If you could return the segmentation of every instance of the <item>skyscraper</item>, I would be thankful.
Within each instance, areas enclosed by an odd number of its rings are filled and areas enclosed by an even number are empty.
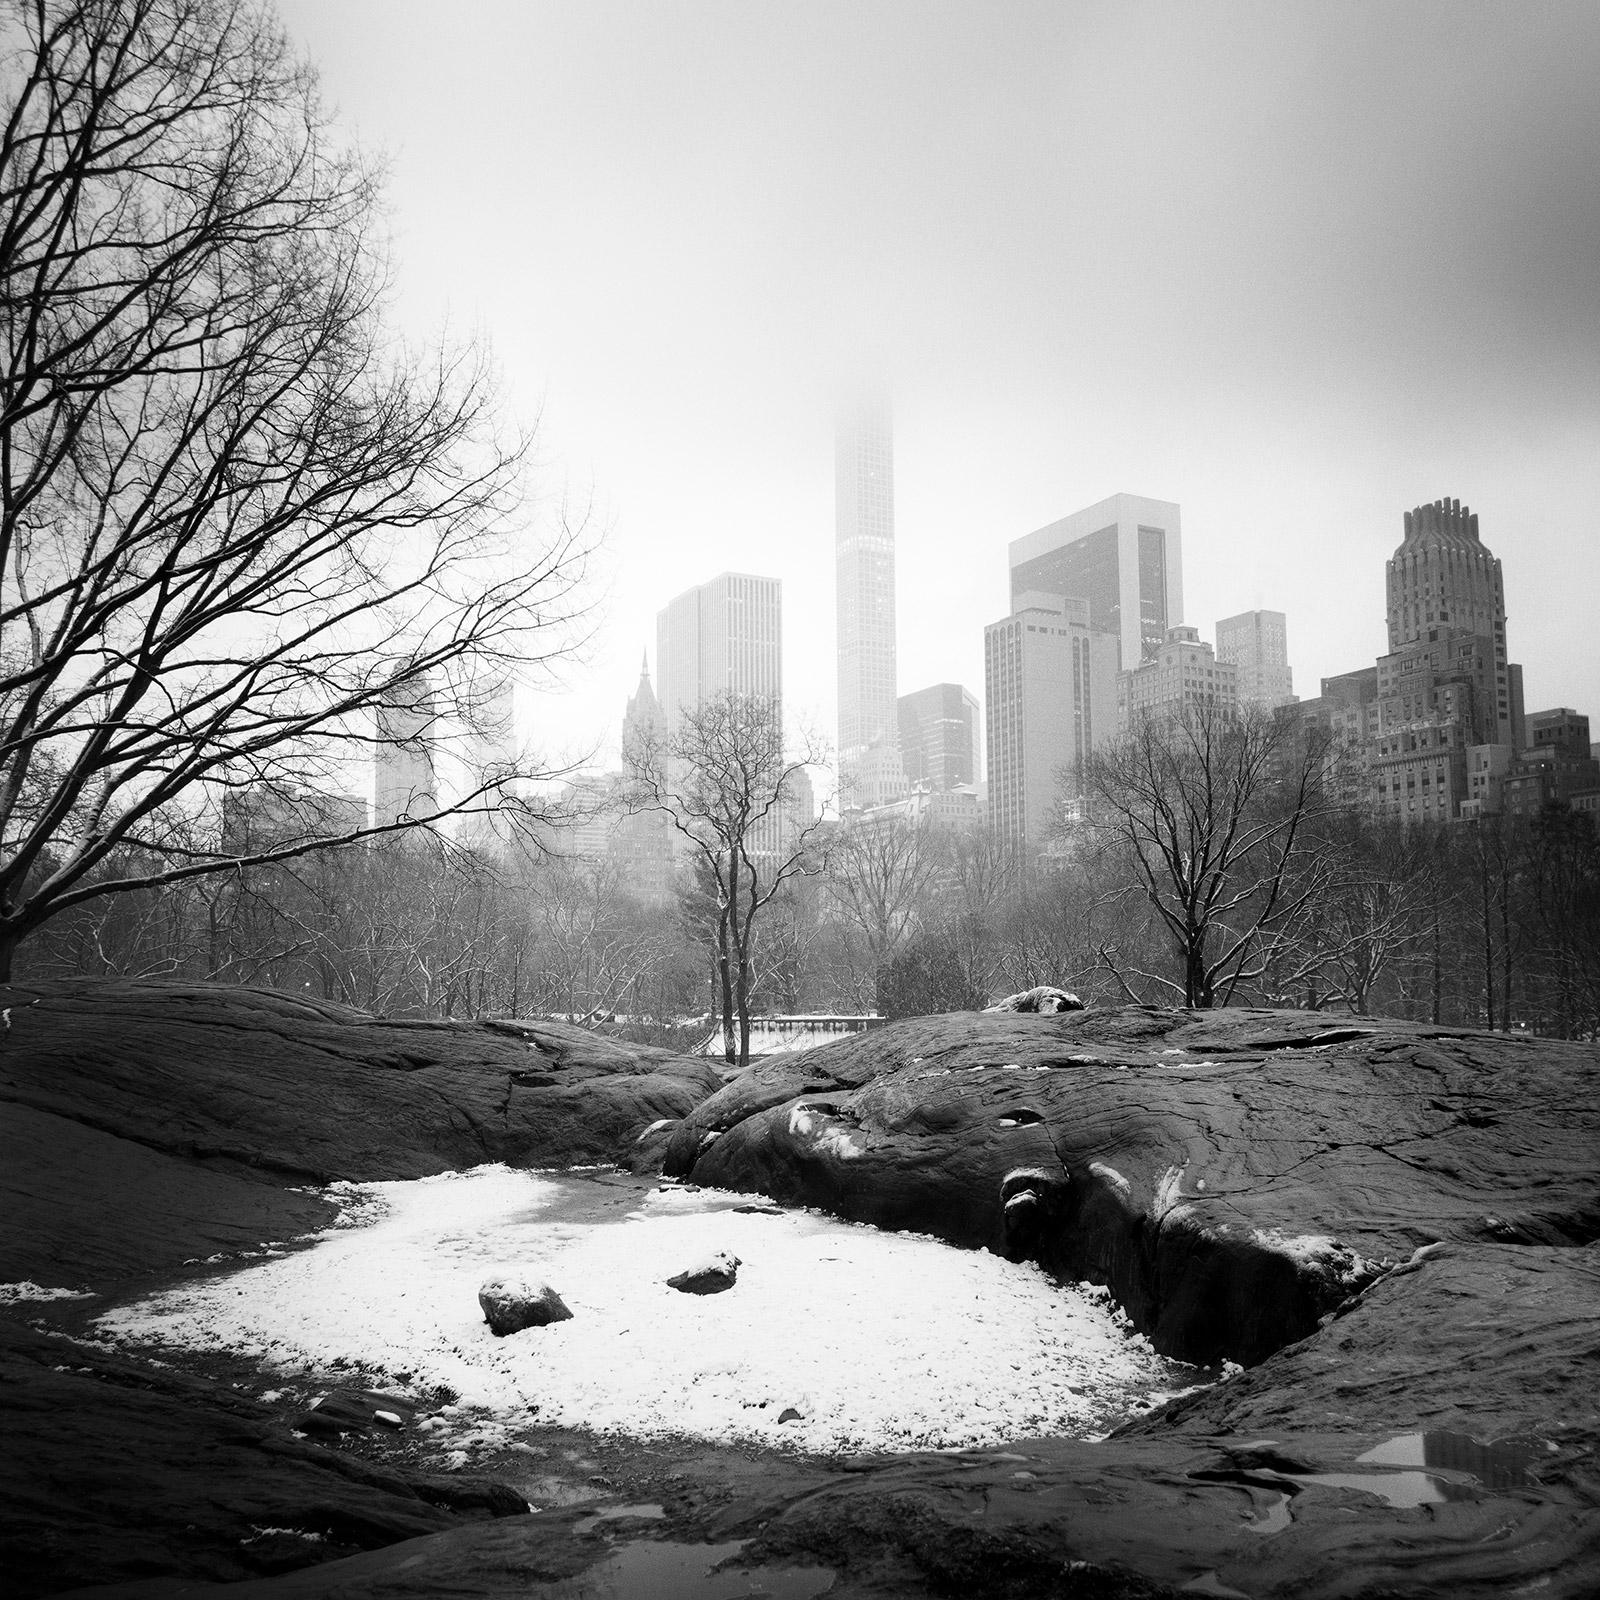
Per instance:
[[[376,710],[374,820],[380,826],[406,818],[417,818],[435,815],[439,808],[439,786],[433,757],[441,735],[440,719],[433,690],[425,675],[397,688]]]
[[[1177,504],[1120,493],[1012,542],[1009,549],[1012,610],[1024,593],[1037,592],[1082,598],[1089,602],[1089,628],[1118,636],[1120,650],[1119,669],[1130,670],[1158,652],[1170,627],[1182,622],[1181,519]]]
[[[1386,566],[1388,653],[1377,661],[1379,725],[1371,763],[1373,797],[1379,807],[1409,820],[1454,820],[1463,801],[1472,798],[1469,765],[1482,776],[1495,765],[1488,757],[1468,758],[1473,749],[1499,746],[1514,752],[1524,739],[1520,668],[1507,661],[1506,620],[1501,563],[1481,544],[1477,517],[1455,500],[1442,500],[1404,514],[1404,538]]]
[[[1287,655],[1285,614],[1273,611],[1255,610],[1217,621],[1215,659],[1220,663],[1229,663],[1237,668],[1237,692],[1240,705],[1273,709],[1293,702],[1292,674]]]
[[[871,807],[895,799],[906,787],[899,757],[896,703],[895,565],[892,419],[887,402],[877,399],[839,415],[835,449],[838,738],[841,786],[847,806]]]
[[[782,701],[781,580],[739,573],[725,573],[674,598],[657,616],[659,704],[668,734],[675,732],[681,712],[724,692],[758,695]]]
[[[948,792],[960,785],[976,785],[981,770],[981,726],[976,698],[960,684],[940,683],[898,698],[897,709],[900,753],[907,784],[924,786],[936,793]]]
[[[1016,598],[1012,615],[985,628],[985,716],[987,740],[989,826],[1010,844],[1046,845],[1063,802],[1072,803],[1071,784],[1091,750],[1116,733],[1117,645],[1113,635],[1090,628],[1090,601],[1029,592]],[[1062,793],[1062,774],[1068,775],[1069,791]]]

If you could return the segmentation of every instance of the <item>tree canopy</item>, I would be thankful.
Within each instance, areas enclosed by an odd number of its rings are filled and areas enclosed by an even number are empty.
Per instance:
[[[380,174],[333,135],[310,71],[295,58],[269,10],[245,0],[8,0],[0,16],[0,977],[18,941],[59,911],[95,896],[231,867],[220,806],[227,791],[295,797],[348,792],[370,755],[379,709],[428,695],[439,728],[470,731],[503,688],[507,667],[561,653],[582,567],[583,535],[563,523],[535,538],[522,517],[525,438],[502,436],[486,357],[475,348],[407,348],[385,321],[389,274],[379,228]],[[481,805],[505,792],[509,766],[472,785],[457,804]],[[317,842],[313,828],[254,852],[248,859],[283,858]]]

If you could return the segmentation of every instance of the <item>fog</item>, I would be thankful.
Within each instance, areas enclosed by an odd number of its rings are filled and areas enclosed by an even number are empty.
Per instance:
[[[1368,664],[1383,647],[1383,569],[1408,507],[1447,495],[1470,505],[1505,572],[1511,658],[1525,663],[1527,707],[1569,704],[1600,721],[1600,655],[1588,637],[1600,560],[1600,14],[1594,5],[608,4],[289,0],[280,9],[349,130],[390,159],[397,317],[409,329],[481,334],[494,346],[510,408],[539,429],[541,512],[590,502],[604,537],[592,644],[557,691],[524,698],[526,732],[569,754],[615,733],[663,602],[730,567],[784,579],[786,704],[830,731],[834,720],[832,411],[841,395],[870,380],[895,397],[900,692],[954,678],[981,694],[982,626],[1005,612],[1007,541],[1117,490],[1180,502],[1186,618],[1210,638],[1216,618],[1259,605],[1287,612],[1296,692],[1315,695],[1319,676]]]

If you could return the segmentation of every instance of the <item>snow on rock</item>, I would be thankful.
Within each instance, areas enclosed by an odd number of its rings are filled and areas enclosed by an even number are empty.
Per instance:
[[[718,1251],[700,1259],[690,1266],[665,1280],[668,1287],[683,1293],[702,1295],[719,1293],[731,1288],[736,1281],[740,1258],[725,1251]]]
[[[92,1298],[92,1291],[39,1285],[29,1280],[9,1283],[0,1283],[0,1305],[9,1304]]]
[[[736,1210],[750,1197],[701,1189],[690,1212],[687,1190],[655,1190],[623,1221],[571,1221],[575,1180],[490,1167],[415,1181],[373,1184],[357,1196],[366,1226],[332,1228],[311,1248],[112,1310],[97,1322],[103,1334],[124,1341],[236,1350],[290,1372],[324,1370],[337,1358],[421,1394],[448,1386],[459,1398],[419,1424],[432,1440],[462,1456],[510,1441],[527,1422],[654,1436],[751,1439],[820,1451],[971,1446],[1048,1433],[1094,1436],[1176,1384],[1172,1372],[1128,1326],[1103,1292],[1059,1285],[1034,1266],[801,1211]],[[559,1282],[576,1319],[549,1325],[534,1339],[497,1339],[477,1315],[472,1296],[484,1278],[521,1272]],[[741,1257],[738,1294],[690,1297],[662,1283],[659,1265],[720,1251]]]
[[[570,1319],[573,1314],[556,1290],[547,1283],[518,1276],[498,1276],[484,1282],[478,1290],[478,1301],[492,1333],[500,1337]]]

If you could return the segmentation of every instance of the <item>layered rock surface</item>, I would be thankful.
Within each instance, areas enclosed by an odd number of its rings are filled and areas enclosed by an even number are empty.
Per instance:
[[[966,1013],[919,1019],[793,1058],[763,1062],[704,1102],[675,1130],[664,1160],[667,1175],[827,1208],[854,1219],[1034,1258],[1065,1277],[1104,1283],[1162,1352],[1190,1361],[1254,1363],[1301,1336],[1368,1282],[1433,1242],[1571,1246],[1600,1238],[1600,1054],[1594,1047],[1297,1012],[1179,1012],[1130,1007],[1047,1016]]]
[[[1538,1596],[1574,1600],[1600,1592],[1600,1055],[1591,1047],[1293,1013],[1117,1010],[1045,1016],[968,1014],[918,1020],[754,1069],[697,1106],[644,1096],[613,1122],[616,1080],[666,1078],[692,1102],[710,1082],[667,1061],[595,1076],[592,1103],[617,1152],[648,1112],[681,1117],[666,1158],[675,1174],[1039,1259],[1062,1273],[1109,1283],[1134,1320],[1170,1353],[1246,1366],[1100,1442],[1025,1440],[1007,1449],[822,1462],[765,1457],[741,1477],[710,1451],[661,1469],[659,1521],[604,1521],[573,1510],[456,1524],[327,1565],[218,1589],[205,1580],[235,1576],[168,1515],[165,1550],[131,1532],[132,1474],[94,1480],[93,1545],[102,1577],[166,1573],[113,1593],[289,1596],[652,1594],[646,1534],[711,1565],[735,1553],[773,1593],[850,1595],[1073,1596]],[[80,1044],[64,1052],[44,1029],[29,1046],[55,1063],[54,1095],[0,1048],[0,1083],[21,1084],[29,1115],[55,1117],[215,1180],[205,1217],[148,1182],[150,1215],[267,1238],[287,1221],[244,1202],[259,1191],[288,1206],[300,1124],[293,1078],[268,1078],[261,1106],[246,1112],[245,1063],[271,1054],[288,1013],[259,1000],[260,1024],[227,1012],[180,1032],[189,1055],[237,1066],[187,1080],[162,1069],[154,1001],[123,1002],[123,1022],[70,1018],[82,997],[49,1013]],[[511,1155],[476,1089],[458,1120],[451,1098],[407,1087],[478,1082],[455,1053],[448,1064],[326,1067],[355,1107],[348,1149],[378,1152],[362,1176],[399,1176]],[[57,1358],[16,1351],[63,1391],[7,1385],[11,1397],[42,1395],[24,1436],[48,1453],[53,1430],[86,1450],[85,1432],[51,1428],[50,1410],[100,1404],[88,1433],[118,1444],[126,1427],[108,1396],[151,1380],[104,1370],[103,1354],[62,1345]],[[174,1440],[222,1441],[259,1423],[213,1395],[201,1424],[170,1417],[149,1435],[153,1460]],[[325,1014],[312,1060],[337,1064],[353,1037],[403,1046],[383,1025]],[[201,1082],[229,1106],[135,1105],[147,1065],[155,1083]],[[547,1047],[528,1033],[498,1035],[514,1053],[480,1067],[516,1105],[510,1062]],[[394,1137],[353,1089],[364,1082],[397,1086]],[[411,1518],[441,1514],[416,1483],[395,1491]],[[84,1260],[125,1259],[113,1221],[111,1244],[77,1241]],[[137,1071],[117,1065],[119,1028],[146,1052]],[[225,1133],[235,1116],[230,1155],[181,1153]],[[75,1165],[54,1174],[59,1191],[101,1182]],[[49,1465],[62,1496],[76,1481],[59,1455]],[[256,1115],[270,1165],[250,1163]],[[85,1138],[66,1147],[78,1163],[100,1149]],[[506,1138],[539,1144],[517,1115]],[[8,1496],[26,1495],[8,1451]],[[51,1531],[31,1522],[30,1550]]]
[[[297,1234],[330,1221],[334,1208],[299,1186],[412,1178],[498,1161],[529,1168],[627,1160],[645,1128],[683,1115],[721,1083],[709,1064],[648,1047],[631,1047],[560,1024],[407,1021],[263,990],[126,981],[0,987],[0,1105],[0,1279],[107,1288],[125,1276]]]
[[[421,1176],[492,1161],[544,1167],[627,1160],[644,1127],[682,1115],[721,1081],[706,1064],[544,1023],[421,1023],[392,1020],[266,991],[136,981],[0,988],[0,1282],[94,1291],[85,1301],[20,1302],[0,1317],[0,1497],[7,1507],[0,1565],[19,1596],[150,1573],[157,1594],[184,1575],[231,1579],[311,1563],[449,1528],[472,1518],[526,1513],[525,1501],[501,1485],[374,1465],[292,1435],[282,1419],[231,1386],[116,1356],[70,1335],[109,1297],[219,1265],[330,1223],[337,1209],[309,1186]]]

